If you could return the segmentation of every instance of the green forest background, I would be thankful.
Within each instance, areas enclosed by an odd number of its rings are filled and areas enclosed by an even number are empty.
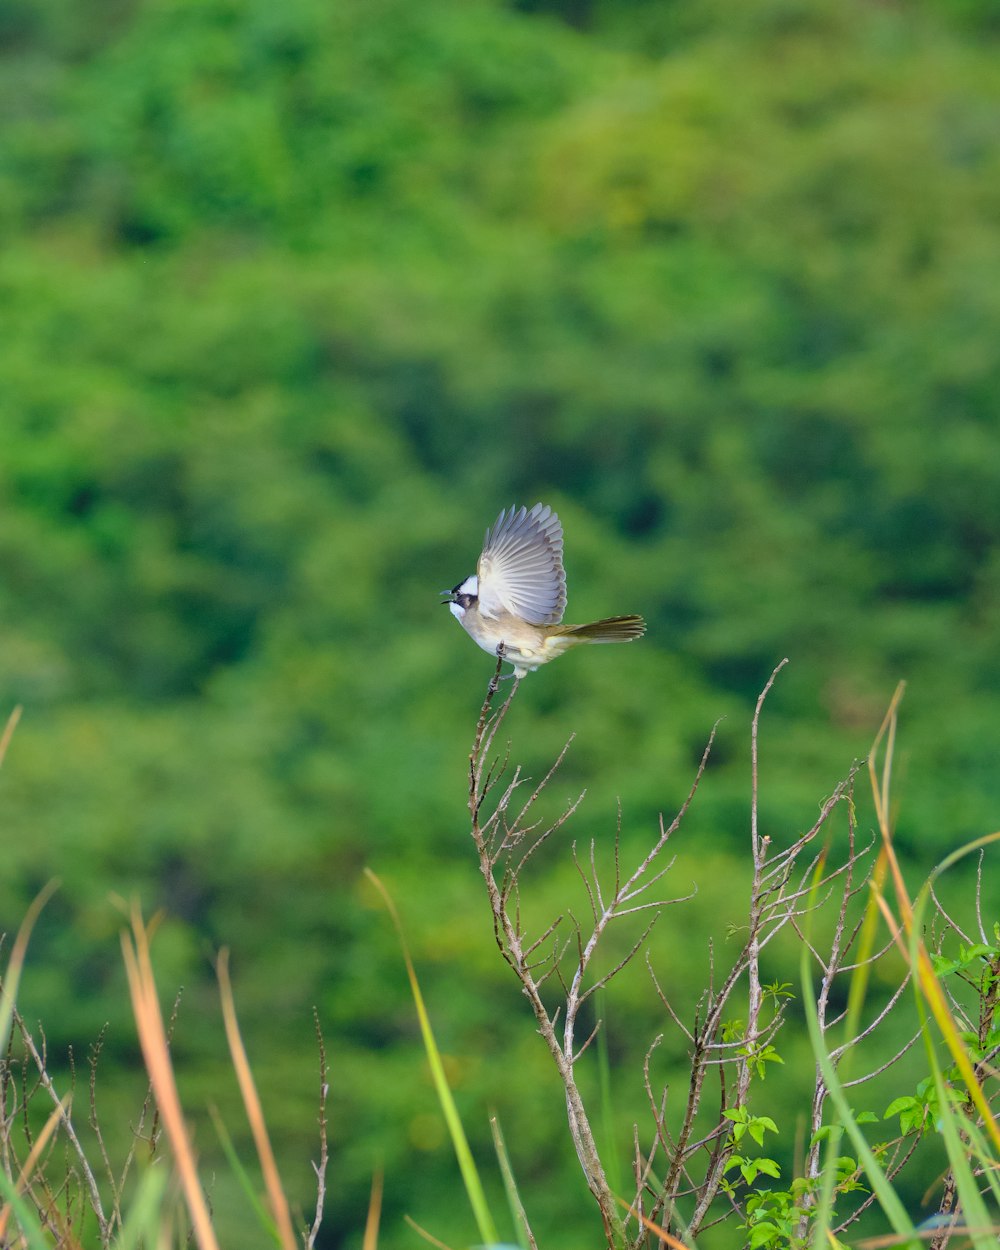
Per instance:
[[[524,681],[508,724],[515,756],[534,774],[576,733],[551,803],[589,789],[569,839],[612,838],[620,795],[626,845],[642,848],[683,797],[714,721],[724,717],[706,781],[677,841],[676,892],[701,891],[657,930],[655,957],[693,1001],[706,936],[739,921],[747,855],[750,712],[776,661],[789,657],[763,719],[762,826],[776,841],[794,838],[874,736],[897,680],[908,680],[896,773],[899,842],[915,878],[955,846],[1000,824],[1000,15],[992,0],[509,0],[0,0],[0,713],[25,706],[1,779],[0,929],[12,931],[44,882],[62,879],[33,940],[21,998],[26,1017],[43,1022],[54,1064],[82,1059],[105,1023],[98,1106],[122,1142],[144,1092],[120,961],[118,896],[167,913],[154,947],[164,998],[185,985],[174,1053],[229,1245],[257,1244],[205,1110],[213,1102],[246,1146],[214,991],[213,952],[230,945],[241,1021],[290,1194],[308,1211],[315,1188],[317,1065],[311,1010],[317,1006],[331,1061],[332,1169],[323,1247],[358,1246],[372,1172],[386,1170],[385,1248],[416,1245],[405,1212],[455,1246],[474,1236],[423,1060],[396,940],[361,871],[373,867],[397,897],[465,1121],[493,1185],[486,1113],[497,1109],[541,1244],[575,1250],[600,1240],[547,1057],[495,949],[464,814],[468,749],[491,664],[438,606],[438,591],[472,573],[484,529],[505,505],[549,502],[565,523],[570,620],[640,611],[650,626],[641,645],[574,654]],[[662,1024],[639,977],[607,1021],[621,1087],[622,1150],[641,1089],[641,1054]],[[539,871],[540,905],[559,910],[574,878],[564,846]],[[785,1072],[773,1089],[790,1155],[798,1087]]]

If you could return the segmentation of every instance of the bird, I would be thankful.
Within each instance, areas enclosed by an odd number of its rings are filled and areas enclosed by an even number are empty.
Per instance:
[[[558,515],[548,506],[538,502],[529,511],[526,507],[505,509],[486,533],[476,572],[457,584],[442,600],[469,635],[484,651],[496,655],[501,642],[504,647],[504,658],[513,664],[513,677],[519,679],[572,648],[585,643],[615,643],[637,641],[646,631],[645,619],[638,615],[615,616],[582,625],[561,624],[566,604],[566,581],[563,563],[563,531]]]

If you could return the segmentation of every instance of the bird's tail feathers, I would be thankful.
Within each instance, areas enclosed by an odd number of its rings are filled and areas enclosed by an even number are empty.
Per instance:
[[[614,643],[634,641],[642,637],[646,630],[646,624],[643,618],[637,615],[627,615],[608,618],[582,625],[566,625],[559,632],[575,640],[597,643]]]

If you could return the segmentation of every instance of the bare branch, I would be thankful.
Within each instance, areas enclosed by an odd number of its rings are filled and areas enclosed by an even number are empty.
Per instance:
[[[758,698],[752,720],[751,737],[751,851],[755,864],[761,859],[761,845],[758,825],[759,769],[759,756],[758,743],[760,718],[764,703],[774,684],[779,673],[789,662],[785,656],[774,669]]]

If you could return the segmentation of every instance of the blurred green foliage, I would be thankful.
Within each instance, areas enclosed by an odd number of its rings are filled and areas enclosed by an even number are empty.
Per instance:
[[[222,1039],[208,961],[220,943],[232,946],[237,999],[292,1193],[309,1205],[316,1088],[310,1005],[318,1004],[332,1059],[334,1157],[327,1245],[357,1244],[372,1168],[387,1168],[386,1247],[412,1244],[403,1210],[455,1244],[468,1234],[391,932],[358,875],[371,862],[400,899],[460,1103],[486,1154],[485,1106],[496,1105],[545,1245],[579,1246],[590,1217],[544,1057],[493,951],[464,830],[465,759],[489,663],[436,607],[436,591],[472,572],[482,531],[505,504],[551,502],[566,527],[571,619],[639,610],[651,624],[642,646],[571,657],[525,682],[511,722],[516,754],[535,773],[576,732],[554,801],[590,789],[574,837],[611,837],[618,794],[632,846],[683,796],[713,721],[725,715],[711,769],[685,832],[684,866],[704,889],[677,925],[704,932],[734,898],[748,825],[748,711],[777,659],[791,657],[764,719],[763,819],[774,838],[793,837],[872,737],[897,679],[909,679],[900,762],[900,842],[922,864],[995,823],[1000,801],[1000,143],[996,5],[984,0],[892,6],[849,0],[521,0],[283,0],[0,0],[0,581],[0,695],[27,710],[2,776],[4,928],[52,874],[64,883],[40,926],[24,984],[25,1011],[44,1020],[53,1053],[83,1047],[111,1020],[102,1058],[111,1113],[139,1102],[110,892],[168,911],[157,947],[163,989],[188,985],[177,1041],[194,1105],[218,1100]],[[658,1026],[638,980],[620,1053],[640,1054]],[[538,885],[554,912],[569,885],[563,856]],[[239,1196],[220,1178],[216,1207],[239,1228]]]

